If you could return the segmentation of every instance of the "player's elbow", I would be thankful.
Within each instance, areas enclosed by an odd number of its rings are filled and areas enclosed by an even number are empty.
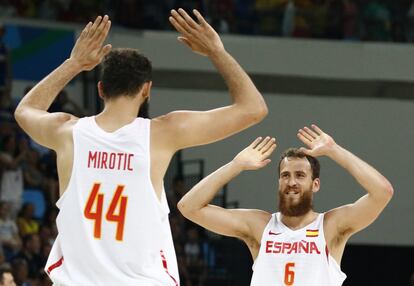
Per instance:
[[[24,113],[24,108],[21,107],[21,105],[18,105],[14,112],[14,117],[18,125],[21,126],[21,124],[23,120],[25,112]]]
[[[268,114],[268,109],[267,105],[264,100],[261,100],[259,104],[255,107],[254,112],[252,112],[252,118],[254,121],[255,122],[259,122],[263,120]]]
[[[177,203],[177,207],[181,214],[185,217],[189,219],[193,216],[195,209],[188,205],[188,204],[185,199],[184,201],[183,199]]]
[[[394,190],[392,185],[387,179],[384,184],[384,191],[389,200],[391,199],[394,193]]]
[[[391,199],[393,197],[394,191],[392,184],[386,179],[384,179],[384,181],[380,189],[377,193],[378,199],[381,199],[381,201],[387,204]]]
[[[267,106],[264,101],[260,104],[259,104],[253,108],[250,106],[246,108],[244,108],[243,113],[243,119],[247,121],[249,121],[245,123],[255,124],[261,122],[268,114],[268,110]]]

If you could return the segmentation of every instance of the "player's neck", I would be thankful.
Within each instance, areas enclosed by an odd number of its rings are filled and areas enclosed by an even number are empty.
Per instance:
[[[293,217],[289,216],[284,216],[286,215],[281,214],[281,221],[288,227],[293,230],[301,229],[302,228],[314,221],[318,215],[318,213],[317,213],[312,210],[309,211],[309,212],[302,216]]]
[[[141,102],[136,98],[121,97],[107,102],[105,104],[104,110],[96,116],[96,120],[98,124],[106,129],[117,129],[121,127],[130,123],[137,118],[138,113]]]

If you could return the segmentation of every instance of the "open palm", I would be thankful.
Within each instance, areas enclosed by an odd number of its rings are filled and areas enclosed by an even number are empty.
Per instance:
[[[78,63],[82,68],[82,70],[92,70],[95,66],[99,64],[105,55],[109,53],[112,47],[110,44],[104,45],[104,41],[105,41],[108,35],[111,26],[111,22],[106,14],[104,17],[98,16],[94,22],[89,22],[82,31],[73,48],[70,57]]]
[[[336,144],[332,137],[325,133],[316,125],[312,124],[312,129],[305,127],[299,130],[297,135],[300,140],[309,148],[301,148],[305,154],[315,157],[328,155],[333,148]]]
[[[191,16],[187,14],[185,10],[180,8],[178,11],[172,9],[169,19],[170,22],[181,35],[178,39],[180,41],[194,51],[194,52],[204,56],[209,56],[216,51],[224,49],[222,42],[219,36],[215,30],[208,23],[198,11],[194,9],[193,12],[198,21],[193,20]]]
[[[256,170],[262,168],[272,161],[268,158],[273,152],[276,148],[275,138],[267,137],[263,139],[260,137],[255,140],[247,147],[238,154],[233,160],[237,164],[244,170]]]

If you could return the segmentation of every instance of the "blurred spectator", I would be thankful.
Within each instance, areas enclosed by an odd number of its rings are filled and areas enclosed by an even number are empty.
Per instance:
[[[283,15],[282,24],[282,33],[281,31],[282,36],[287,37],[291,37],[293,34],[295,27],[296,8],[295,5],[294,0],[289,0],[285,6]]]
[[[188,230],[187,234],[188,240],[185,244],[184,249],[186,261],[187,270],[189,274],[186,282],[186,286],[201,286],[205,285],[205,281],[207,277],[207,268],[203,258],[202,243],[199,237],[198,229],[194,227]]]
[[[21,258],[14,258],[11,264],[12,266],[12,273],[14,277],[15,282],[17,286],[35,286],[29,281],[28,274],[28,266],[26,260],[25,260]]]
[[[5,258],[8,260],[12,257],[19,251],[21,246],[21,242],[18,233],[18,229],[15,221],[11,219],[10,214],[10,208],[7,202],[0,201],[0,242],[4,251]]]
[[[256,0],[255,6],[255,10],[257,14],[258,26],[258,33],[265,35],[275,35],[279,34],[281,27],[279,20],[283,13],[283,7],[284,1],[278,0]]]
[[[16,258],[20,258],[24,259],[27,263],[28,271],[28,277],[33,280],[37,279],[39,277],[42,270],[45,264],[42,264],[42,260],[40,254],[41,247],[40,240],[38,234],[30,234],[23,237],[23,246],[21,251],[16,256]]]
[[[120,0],[116,2],[115,7],[116,11],[115,18],[117,23],[124,26],[137,29],[143,28],[143,11],[144,9],[142,1],[130,0]]]
[[[57,97],[50,107],[48,112],[65,112],[70,113],[78,117],[83,117],[85,114],[84,110],[69,96],[66,90],[62,90]]]
[[[414,42],[414,1],[413,1],[410,6],[407,13],[407,22],[406,27],[407,25],[406,32],[406,37],[408,42]]]
[[[184,179],[182,176],[174,176],[171,190],[168,190],[166,196],[167,194],[167,200],[169,204],[171,213],[173,214],[177,214],[182,215],[178,212],[177,205],[178,201],[183,197],[188,190],[185,186]]]
[[[209,4],[207,8],[208,14],[208,20],[215,30],[219,33],[227,33],[235,31],[234,18],[234,12],[235,8],[232,0],[212,0],[207,3]]]
[[[344,4],[342,0],[330,0],[329,3],[327,17],[326,21],[327,25],[326,36],[329,39],[343,39],[344,35]]]
[[[3,248],[0,247],[0,269],[10,267],[10,265],[7,261],[3,251]]]
[[[42,272],[40,276],[38,286],[51,286],[53,285],[47,274],[44,272]]]
[[[0,267],[0,286],[16,286],[15,282],[14,281],[14,277],[13,277],[11,268],[7,267]]]
[[[17,15],[17,11],[11,0],[0,0],[0,17],[13,17]]]
[[[10,53],[3,40],[6,30],[5,26],[1,23],[0,24],[0,91],[2,92],[6,91],[10,93],[11,89],[12,79],[12,69],[11,58]]]
[[[2,172],[0,194],[0,200],[5,201],[10,203],[12,217],[15,217],[22,203],[23,183],[23,174],[21,166],[22,162],[26,159],[28,149],[26,140],[21,140],[18,150],[16,140],[16,136],[13,134],[4,137],[2,142],[3,150],[0,151],[0,168]]]
[[[358,22],[359,14],[359,10],[354,0],[343,0],[343,9],[344,30],[343,35],[345,40],[357,40],[360,38],[359,31],[359,26]]]
[[[19,215],[17,219],[17,223],[19,231],[19,234],[23,237],[30,234],[37,234],[39,231],[39,223],[33,218],[35,209],[33,204],[31,203],[25,203],[20,211]]]
[[[48,227],[50,229],[51,235],[54,238],[56,238],[57,234],[58,234],[56,222],[56,218],[58,214],[58,210],[57,207],[49,207],[46,212],[44,216],[44,218],[43,225]]]
[[[47,177],[42,171],[39,160],[39,154],[33,150],[28,151],[27,159],[23,167],[25,187],[27,189],[37,189],[43,192],[45,198],[48,206],[53,205],[57,201],[59,193],[57,179]]]
[[[385,3],[383,3],[378,0],[370,0],[366,6],[363,12],[363,16],[365,25],[365,35],[364,40],[373,41],[391,41],[391,17],[390,12],[388,8]]]
[[[55,241],[55,237],[53,234],[52,230],[49,226],[45,225],[41,225],[39,231],[39,236],[42,246],[45,245],[49,245],[49,246],[53,245],[54,239]]]

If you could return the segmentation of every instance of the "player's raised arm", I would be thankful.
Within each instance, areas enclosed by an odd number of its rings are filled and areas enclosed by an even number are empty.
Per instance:
[[[172,10],[171,15],[169,19],[171,23],[181,35],[178,40],[183,43],[196,53],[206,56],[210,59],[224,79],[228,87],[232,101],[232,105],[203,112],[193,112],[181,111],[168,114],[164,119],[171,123],[169,135],[174,139],[175,148],[179,149],[191,146],[209,143],[222,139],[230,135],[238,132],[260,121],[266,116],[268,111],[264,99],[249,77],[236,61],[225,49],[219,36],[216,32],[206,21],[197,10],[193,10],[196,20],[195,20],[182,9]]]
[[[88,23],[81,33],[77,40],[69,58],[41,81],[33,88],[24,97],[17,107],[15,113],[15,117],[17,122],[24,131],[36,141],[42,145],[56,150],[62,142],[62,131],[65,127],[64,123],[70,120],[73,116],[63,113],[47,113],[48,109],[58,94],[76,75],[85,70],[90,70],[94,68],[111,49],[111,45],[102,46],[109,32],[111,23],[107,15],[103,17],[100,16],[93,22]]]
[[[301,149],[307,154],[314,157],[323,156],[327,156],[336,162],[348,171],[368,193],[352,204],[346,205],[330,211],[327,215],[332,219],[337,228],[337,233],[344,234],[348,236],[363,229],[372,223],[378,216],[389,202],[393,194],[393,187],[387,179],[374,168],[353,154],[335,143],[331,136],[325,133],[316,125],[312,125],[312,129],[306,127],[299,130],[298,136],[301,141],[308,146],[309,149]]]
[[[262,168],[267,165],[271,160],[267,158],[272,154],[276,147],[274,138],[267,137],[264,139],[258,138],[251,144],[237,155],[233,160],[205,178],[197,184],[182,198],[178,204],[179,210],[185,217],[209,230],[223,235],[241,238],[252,235],[251,228],[258,216],[266,216],[267,220],[269,219],[268,214],[262,211],[254,210],[230,209],[226,209],[209,204],[217,193],[226,184],[235,177],[245,170],[256,170]]]

